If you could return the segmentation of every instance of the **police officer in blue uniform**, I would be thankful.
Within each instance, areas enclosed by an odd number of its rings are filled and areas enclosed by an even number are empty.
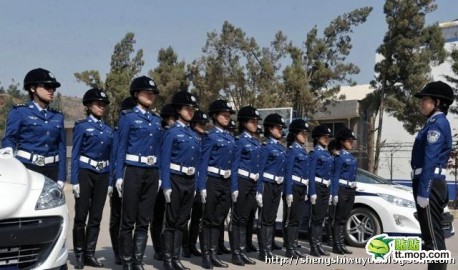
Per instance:
[[[5,136],[2,140],[2,147],[1,152],[5,151],[10,152],[16,151],[16,158],[20,161],[29,169],[40,173],[57,182],[62,189],[63,189],[66,178],[66,148],[64,122],[64,117],[62,113],[49,107],[54,97],[54,93],[61,85],[56,79],[52,73],[47,70],[40,68],[31,70],[27,73],[24,79],[24,89],[29,92],[30,101],[26,104],[21,104],[13,106],[7,117]]]
[[[315,182],[315,187],[317,198],[315,204],[312,204],[311,218],[309,231],[310,255],[319,257],[322,255],[327,256],[331,255],[322,248],[322,231],[324,219],[328,209],[328,205],[330,198],[330,187],[333,176],[334,159],[326,149],[331,135],[331,130],[324,125],[319,125],[313,129],[312,134],[314,150],[310,158],[310,179],[311,183]]]
[[[270,114],[263,120],[264,130],[264,135],[267,141],[262,147],[260,161],[262,165],[259,173],[259,177],[257,185],[257,189],[256,200],[260,209],[259,217],[261,221],[261,227],[258,232],[259,252],[259,260],[264,261],[266,257],[273,258],[272,245],[276,216],[280,201],[283,188],[283,182],[285,174],[286,156],[286,148],[280,142],[283,135],[283,130],[286,126],[284,119],[278,114]]]
[[[164,255],[164,269],[168,270],[179,269],[177,270],[190,269],[183,266],[180,260],[180,253],[182,242],[182,232],[187,223],[191,209],[196,187],[196,168],[200,153],[201,140],[199,135],[194,132],[188,125],[191,120],[197,107],[197,101],[194,95],[183,90],[176,93],[172,98],[172,104],[175,108],[177,121],[173,127],[166,132],[162,143],[160,164],[161,172],[162,186],[166,204],[166,208],[162,242]]]
[[[334,216],[335,211],[335,207],[332,203],[332,197],[328,208],[328,212],[325,218],[324,224],[324,228],[326,232],[327,241],[327,245],[331,247],[332,247],[334,243],[333,238],[333,233],[334,235],[333,228]],[[330,154],[335,158],[339,153],[339,151],[335,148],[337,147],[337,143],[335,139],[331,139],[329,143],[327,148]],[[334,161],[333,172],[335,167],[335,162]]]
[[[286,156],[285,182],[283,196],[283,224],[284,240],[286,248],[285,256],[289,258],[294,257],[301,258],[305,256],[299,251],[298,242],[298,233],[299,226],[305,212],[305,202],[310,197],[311,204],[315,204],[316,200],[315,183],[309,183],[310,174],[309,157],[304,147],[307,140],[307,136],[309,128],[308,123],[302,119],[294,119],[289,126],[289,132],[287,138],[287,142],[288,148]]]
[[[238,113],[237,118],[239,125],[238,129],[240,134],[239,138],[236,142],[234,161],[232,166],[231,181],[231,195],[233,204],[230,231],[230,237],[232,253],[232,263],[243,266],[246,264],[252,265],[256,263],[246,255],[247,228],[249,222],[250,216],[256,209],[256,201],[257,181],[259,177],[259,173],[263,164],[260,163],[261,151],[261,142],[257,139],[256,134],[259,121],[262,120],[258,111],[254,106],[246,106],[241,108]]]
[[[154,81],[146,76],[141,76],[133,80],[130,87],[130,94],[136,100],[137,106],[130,110],[123,111],[119,121],[118,142],[116,167],[116,187],[120,196],[122,196],[122,208],[121,227],[119,235],[119,242],[123,269],[143,269],[143,257],[148,235],[148,227],[151,220],[159,184],[159,174],[157,161],[160,150],[162,129],[160,123],[160,117],[149,110],[152,106],[159,91]]]
[[[448,110],[454,99],[454,91],[449,85],[441,81],[435,81],[426,85],[415,97],[421,98],[420,107],[421,114],[428,117],[427,121],[416,137],[413,148],[411,162],[413,178],[412,182],[413,192],[417,210],[423,242],[422,250],[446,250],[442,227],[443,211],[448,202],[448,193],[447,184],[445,178],[445,171],[452,147],[452,138],[450,124],[446,117]],[[437,263],[430,263],[427,269],[446,269],[448,265]]]
[[[200,223],[202,216],[203,211],[202,206],[201,198],[199,193],[194,197],[191,213],[189,224],[185,228],[183,232],[183,241],[182,245],[183,249],[183,257],[191,257],[191,254],[195,256],[201,256],[201,253],[196,247],[197,240],[199,235],[200,227]],[[209,116],[200,110],[196,110],[190,123],[191,129],[195,131],[202,139],[206,134],[205,127],[209,121]]]
[[[203,139],[202,144],[202,153],[199,161],[198,178],[198,187],[204,206],[201,237],[202,257],[202,266],[206,269],[210,269],[214,266],[227,268],[229,266],[217,257],[217,248],[220,232],[220,227],[223,223],[229,210],[231,200],[230,189],[230,177],[235,145],[235,139],[227,129],[230,122],[230,115],[236,113],[226,100],[216,100],[209,105],[209,115],[213,121],[214,127]]]
[[[349,217],[354,204],[356,188],[356,177],[358,164],[356,159],[349,151],[353,149],[353,142],[356,138],[353,132],[347,128],[342,128],[335,134],[336,149],[339,153],[335,156],[334,167],[334,178],[331,185],[331,189],[332,203],[334,207],[333,234],[333,252],[339,254],[352,254],[352,252],[346,248],[345,241],[345,231],[346,223]]]
[[[108,190],[110,199],[110,219],[109,230],[112,246],[114,252],[115,264],[120,265],[122,264],[121,259],[119,253],[119,243],[118,243],[121,220],[121,216],[122,200],[118,192],[113,192],[113,188],[115,188],[116,181],[112,181],[110,190]],[[118,144],[118,127],[115,127],[113,133],[112,161],[111,169],[112,179],[116,179],[115,175],[116,173],[116,156]],[[135,100],[131,97],[127,97],[122,101],[120,106],[121,112],[125,110],[129,110],[136,106]]]
[[[163,259],[162,236],[162,232],[164,219],[165,207],[165,200],[164,195],[162,191],[162,185],[160,180],[160,185],[155,204],[153,214],[153,218],[150,227],[151,236],[153,244],[154,252],[154,258],[157,260],[162,261]],[[164,137],[164,133],[168,131],[175,123],[175,107],[171,104],[167,104],[162,107],[160,114],[161,120],[161,125],[163,129],[162,137]]]
[[[96,88],[88,90],[84,95],[82,102],[86,109],[88,117],[82,120],[76,121],[73,131],[73,144],[71,162],[71,180],[73,192],[75,199],[75,213],[73,233],[73,239],[74,251],[76,258],[75,269],[82,269],[85,265],[95,267],[103,267],[103,263],[99,262],[94,256],[98,237],[103,210],[108,190],[110,178],[110,166],[113,137],[113,132],[112,128],[105,124],[102,119],[105,113],[109,101],[105,92]]]

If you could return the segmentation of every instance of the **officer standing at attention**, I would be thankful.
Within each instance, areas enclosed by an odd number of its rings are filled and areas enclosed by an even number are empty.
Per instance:
[[[117,151],[116,186],[119,194],[122,198],[122,208],[121,227],[119,235],[119,240],[123,269],[143,269],[143,256],[147,241],[148,227],[151,220],[159,184],[159,176],[157,160],[160,152],[161,136],[160,116],[150,113],[150,107],[154,104],[155,98],[159,91],[154,81],[145,76],[133,79],[130,88],[130,94],[136,100],[137,106],[130,110],[123,111],[119,121],[119,142]]]
[[[230,237],[232,253],[232,263],[243,266],[246,264],[254,265],[256,262],[249,258],[246,253],[247,227],[251,213],[256,210],[256,199],[257,181],[259,177],[259,171],[264,164],[260,164],[261,150],[261,144],[256,135],[258,124],[262,119],[257,109],[251,106],[241,107],[238,113],[237,118],[239,125],[238,129],[240,136],[236,143],[234,159],[231,176],[231,188],[233,205],[231,223]]]
[[[299,226],[305,212],[305,203],[308,199],[308,195],[310,195],[310,200],[312,205],[316,203],[315,183],[309,183],[310,173],[310,169],[309,158],[304,148],[307,138],[309,127],[306,121],[302,119],[294,119],[289,126],[289,132],[287,138],[287,142],[288,148],[286,156],[285,183],[283,197],[283,212],[284,240],[286,248],[285,257],[296,257],[301,258],[305,256],[299,251],[298,242],[298,233]]]
[[[110,219],[109,230],[112,246],[114,252],[115,264],[120,265],[122,264],[121,259],[119,255],[119,243],[118,243],[120,227],[121,219],[121,215],[122,199],[117,191],[113,193],[113,189],[115,186],[116,181],[113,180],[111,184],[112,188],[108,190],[110,199]],[[116,156],[118,144],[118,127],[115,127],[113,133],[113,139],[112,156],[113,164],[109,166],[111,167],[112,179],[116,179],[115,175],[116,173]],[[122,102],[120,108],[121,112],[125,110],[129,110],[136,106],[135,101],[132,97],[126,97]]]
[[[286,159],[286,148],[280,142],[283,135],[283,130],[286,126],[284,119],[278,114],[270,114],[263,120],[264,130],[264,135],[267,141],[262,147],[260,162],[263,165],[259,172],[259,179],[257,185],[257,189],[256,200],[261,211],[259,217],[261,220],[261,227],[258,233],[259,251],[259,260],[263,261],[267,258],[273,258],[272,245],[274,234],[274,226],[283,188],[283,182],[285,173]]]
[[[342,128],[335,134],[336,150],[340,152],[335,157],[334,166],[334,180],[331,185],[332,204],[334,205],[334,211],[333,230],[334,234],[333,241],[333,252],[339,254],[352,254],[352,252],[346,248],[345,241],[345,227],[354,203],[356,188],[357,161],[353,155],[347,151],[353,150],[353,142],[356,138],[353,132],[347,128]]]
[[[73,242],[76,259],[75,269],[82,269],[84,265],[101,268],[104,264],[100,262],[94,257],[95,250],[100,229],[100,224],[107,193],[110,186],[110,166],[113,138],[113,132],[112,128],[105,124],[101,119],[105,114],[109,101],[105,92],[96,88],[88,90],[84,95],[82,102],[86,109],[88,117],[82,120],[76,121],[73,131],[73,143],[71,163],[71,180],[73,192],[75,199],[75,213],[73,233]]]
[[[24,88],[29,94],[30,101],[26,104],[21,104],[13,106],[7,117],[5,136],[2,140],[2,149],[0,149],[0,153],[17,151],[16,158],[24,164],[26,168],[44,175],[57,182],[62,190],[66,179],[66,147],[64,123],[64,117],[62,113],[49,107],[49,104],[53,101],[54,93],[61,85],[55,78],[53,74],[47,70],[40,68],[31,70],[27,73],[24,79]]]
[[[202,216],[202,205],[200,193],[194,197],[189,224],[190,225],[185,226],[185,230],[183,232],[183,241],[182,245],[183,249],[183,257],[191,257],[191,254],[195,256],[201,256],[201,253],[196,247],[197,240],[199,235],[200,227],[200,223]],[[205,127],[209,120],[208,116],[202,110],[196,110],[190,123],[191,129],[197,133],[202,139],[206,134]]]
[[[214,124],[214,128],[203,138],[202,145],[201,156],[199,161],[198,178],[198,188],[202,199],[202,203],[206,205],[203,214],[202,231],[200,240],[202,244],[202,266],[206,269],[210,269],[214,266],[227,268],[229,266],[217,257],[217,248],[220,232],[220,227],[223,223],[227,215],[231,200],[230,189],[230,180],[231,170],[235,147],[235,138],[227,131],[230,121],[230,115],[236,113],[226,100],[216,100],[209,105],[209,114]]]
[[[444,235],[442,227],[444,207],[448,204],[448,190],[445,178],[447,162],[449,158],[452,147],[452,138],[450,124],[446,117],[448,110],[454,99],[454,91],[449,85],[441,81],[435,81],[426,85],[415,97],[421,98],[420,107],[421,114],[428,117],[427,121],[416,137],[412,152],[411,164],[413,172],[412,186],[422,235],[423,243],[422,250],[446,250]],[[428,269],[447,269],[447,264],[429,263]]]
[[[322,248],[322,230],[324,219],[328,210],[328,204],[331,198],[330,195],[330,188],[331,180],[333,177],[334,159],[326,149],[326,148],[329,143],[329,139],[331,136],[331,130],[322,124],[313,129],[312,133],[313,143],[315,147],[310,159],[310,181],[311,183],[315,182],[316,195],[317,195],[316,203],[312,207],[309,232],[310,250],[310,255],[318,257],[322,255],[328,256],[331,255]]]
[[[177,121],[174,126],[166,132],[162,142],[160,164],[162,184],[163,191],[166,203],[165,218],[162,241],[164,256],[164,269],[169,270],[177,270],[190,269],[183,266],[180,260],[180,252],[182,244],[182,233],[189,217],[196,188],[196,167],[200,152],[201,141],[199,136],[189,127],[189,123],[193,117],[194,112],[198,105],[195,96],[186,91],[178,91],[172,98],[172,104],[175,108]]]
[[[164,220],[165,206],[165,200],[164,195],[162,191],[162,185],[160,180],[159,192],[158,192],[154,208],[152,221],[150,227],[151,236],[153,244],[154,252],[154,257],[156,260],[163,261],[162,235],[163,224]],[[160,114],[161,118],[161,125],[163,130],[162,139],[166,133],[175,123],[175,109],[172,104],[167,104],[162,107]]]

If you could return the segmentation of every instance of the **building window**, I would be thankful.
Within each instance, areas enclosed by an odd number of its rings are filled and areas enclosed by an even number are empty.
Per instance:
[[[337,131],[339,131],[341,129],[346,127],[345,123],[343,122],[335,122],[331,123],[322,123],[322,124],[330,129],[333,135],[335,135]]]

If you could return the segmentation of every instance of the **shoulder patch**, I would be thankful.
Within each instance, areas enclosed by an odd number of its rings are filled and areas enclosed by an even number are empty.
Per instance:
[[[51,112],[63,114],[63,112],[59,110],[51,108],[48,109],[51,111]]]
[[[133,112],[133,110],[131,109],[127,109],[122,111],[123,114],[127,114]]]
[[[441,133],[437,130],[429,130],[427,134],[427,141],[432,144],[432,143],[436,143],[437,142],[441,135]]]
[[[14,105],[12,106],[14,107],[27,107],[27,104],[16,104]]]
[[[75,125],[78,124],[82,123],[87,122],[87,119],[81,119],[76,121],[75,120]]]

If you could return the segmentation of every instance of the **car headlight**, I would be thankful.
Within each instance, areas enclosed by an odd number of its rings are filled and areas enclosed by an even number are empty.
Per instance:
[[[394,204],[398,206],[411,208],[415,208],[415,202],[411,200],[404,199],[399,197],[387,194],[383,194],[379,193],[377,195],[379,196],[390,203]]]
[[[65,204],[65,199],[64,192],[61,190],[59,185],[48,177],[45,177],[45,182],[43,188],[36,205],[36,210],[43,210],[57,207]]]

